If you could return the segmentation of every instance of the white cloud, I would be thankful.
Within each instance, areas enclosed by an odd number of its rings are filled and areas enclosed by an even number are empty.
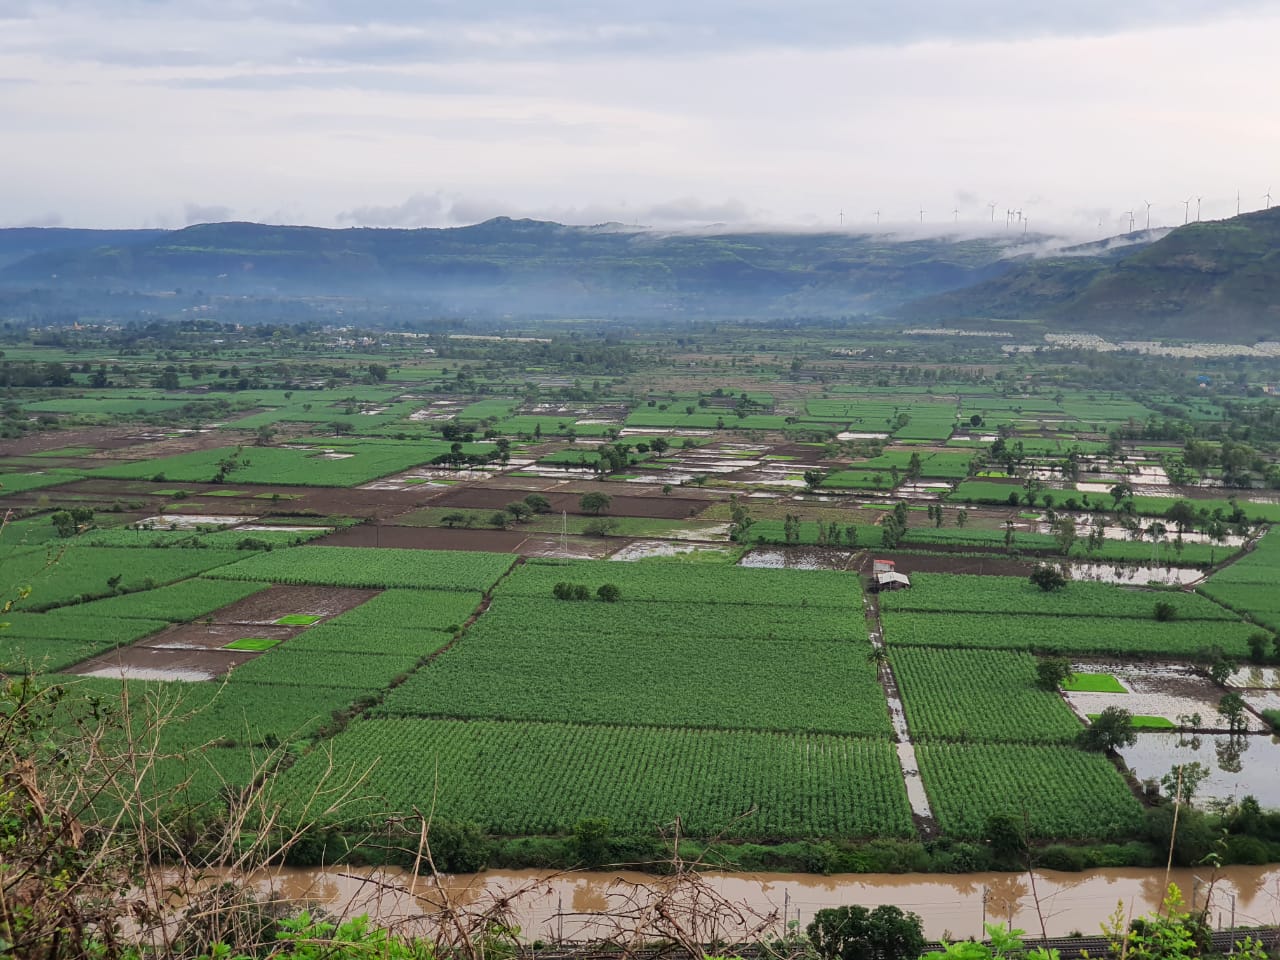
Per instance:
[[[1280,146],[1269,100],[1280,79],[1271,39],[1280,33],[1280,3],[1086,2],[1054,6],[986,0],[969,4],[805,1],[785,7],[762,0],[656,1],[645,5],[567,3],[485,5],[483,18],[462,3],[376,0],[359,8],[332,0],[202,0],[162,6],[146,0],[50,0],[37,6],[1,0],[0,108],[7,149],[0,156],[0,207],[15,221],[59,210],[71,224],[136,226],[148,210],[183,211],[187,221],[207,212],[320,223],[448,224],[502,214],[674,226],[704,222],[765,222],[835,226],[843,209],[846,226],[893,225],[934,228],[1003,224],[1005,209],[1021,209],[1035,228],[1066,223],[1090,236],[1128,227],[1123,212],[1153,201],[1152,225],[1181,223],[1185,197],[1200,195],[1206,218],[1234,213],[1237,185],[1246,210],[1261,205]]]

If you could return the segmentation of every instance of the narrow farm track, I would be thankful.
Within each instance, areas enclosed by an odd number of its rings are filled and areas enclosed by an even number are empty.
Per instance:
[[[891,722],[894,730],[895,748],[916,827],[924,838],[937,835],[938,825],[924,787],[897,682],[888,659],[879,612],[878,598],[875,594],[863,591],[864,612],[868,634],[877,663],[879,680],[885,695]]]

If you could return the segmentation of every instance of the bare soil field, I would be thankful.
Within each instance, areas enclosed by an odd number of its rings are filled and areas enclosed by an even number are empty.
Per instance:
[[[875,548],[869,551],[864,572],[870,572],[872,559],[887,559],[895,561],[897,572],[909,575],[913,573],[949,573],[1029,577],[1033,567],[1032,563],[1000,557],[952,556],[913,554]]]
[[[639,496],[617,495],[618,484],[583,485],[583,492],[588,492],[588,487],[610,494],[612,501],[605,515],[671,519],[679,519],[695,515],[707,505],[708,499],[683,496]],[[468,486],[454,488],[432,499],[431,505],[469,509],[501,509],[515,498],[510,489],[494,489],[490,487]],[[553,511],[583,515],[579,502],[580,492],[545,491],[544,495],[551,503]]]
[[[259,655],[254,652],[201,649],[165,649],[140,646],[135,644],[115,650],[79,664],[66,672],[85,676],[124,677],[131,679],[150,680],[200,681],[214,679],[225,674],[232,668]]]
[[[0,456],[22,456],[34,453],[77,447],[81,448],[90,447],[100,450],[112,450],[130,446],[137,442],[138,427],[125,426],[107,426],[65,430],[56,430],[31,434],[19,438],[0,441]]]
[[[407,526],[363,524],[341,530],[311,543],[323,546],[389,547],[410,549],[465,550],[507,553],[518,552],[521,544],[530,538],[530,534],[516,530],[447,528],[443,527],[411,527]]]
[[[297,614],[330,618],[360,605],[380,593],[380,590],[306,585],[274,585],[267,589],[221,609],[212,614],[215,624],[272,624],[283,616]]]

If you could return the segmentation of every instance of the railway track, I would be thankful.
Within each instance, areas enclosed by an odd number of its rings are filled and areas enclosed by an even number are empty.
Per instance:
[[[658,960],[699,960],[675,945],[668,948],[650,948],[634,951],[614,950],[585,945],[580,949],[553,948],[527,952],[524,956],[547,960]],[[1042,939],[1029,937],[1022,940],[1027,951],[1040,947],[1057,951],[1062,960],[1073,960],[1086,956],[1097,958],[1109,956],[1110,943],[1106,937],[1071,937]],[[806,955],[805,945],[778,945],[774,947],[763,945],[750,945],[739,948],[710,945],[703,951],[703,956],[739,957],[743,960],[792,960]],[[1280,945],[1280,927],[1215,931],[1212,935],[1213,950],[1224,954],[1247,935],[1260,940],[1268,950],[1275,951]],[[922,953],[943,950],[942,942],[926,942]]]

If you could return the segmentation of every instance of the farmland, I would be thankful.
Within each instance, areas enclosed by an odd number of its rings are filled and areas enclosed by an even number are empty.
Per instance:
[[[110,332],[67,367],[70,383],[14,388],[0,459],[0,491],[10,515],[0,537],[9,610],[0,640],[0,673],[49,676],[89,703],[128,690],[131,717],[171,713],[150,785],[220,824],[240,787],[299,815],[336,775],[365,777],[349,803],[323,815],[338,848],[357,847],[415,808],[482,837],[491,863],[573,865],[582,832],[601,828],[610,857],[628,864],[663,856],[661,838],[675,827],[733,863],[742,840],[766,846],[770,864],[790,869],[869,870],[895,863],[994,866],[991,825],[1026,816],[1034,848],[1064,840],[1102,861],[1120,840],[1138,863],[1168,806],[1126,768],[1123,750],[1090,750],[1081,740],[1109,696],[1146,724],[1216,730],[1222,671],[1247,660],[1262,670],[1278,659],[1280,544],[1264,525],[1280,518],[1280,429],[1271,437],[1271,398],[1238,396],[1234,366],[1220,392],[1159,361],[1075,360],[970,343],[943,346],[839,330],[724,326],[714,333],[625,326],[621,339],[587,321],[552,321],[552,339],[466,340],[372,337],[361,354],[317,331],[305,350],[282,332],[270,346],[187,331],[145,354],[124,353]],[[1262,737],[1273,688],[1248,689],[1248,737]],[[878,559],[909,580],[902,590],[872,591]],[[1079,673],[1046,683],[1041,673],[1065,657]],[[1133,387],[1144,362],[1160,390]],[[0,368],[17,377],[27,361],[4,358]]]

